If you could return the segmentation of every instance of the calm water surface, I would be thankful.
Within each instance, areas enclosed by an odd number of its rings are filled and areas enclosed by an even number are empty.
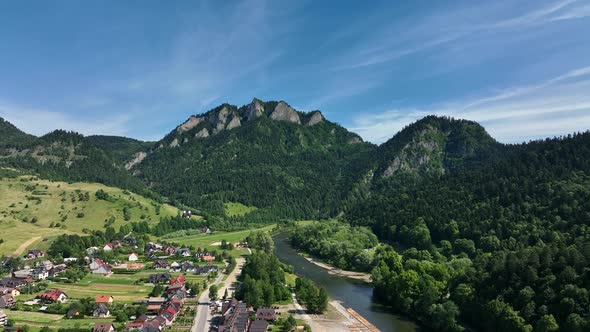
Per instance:
[[[369,321],[382,331],[407,332],[415,332],[417,329],[416,325],[412,322],[390,313],[376,305],[372,301],[372,286],[346,278],[331,275],[325,270],[309,262],[288,244],[286,232],[273,236],[275,243],[275,254],[282,262],[293,266],[296,274],[312,280],[325,288],[330,297],[336,300],[341,301],[344,307],[351,307]]]

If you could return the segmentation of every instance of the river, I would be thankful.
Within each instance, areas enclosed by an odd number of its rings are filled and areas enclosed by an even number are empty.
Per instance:
[[[288,241],[286,232],[273,236],[275,247],[274,253],[282,262],[293,266],[296,274],[311,280],[315,282],[326,289],[328,294],[331,298],[342,302],[343,306],[352,308],[382,331],[403,332],[414,332],[418,329],[413,322],[404,319],[388,312],[381,307],[376,305],[372,301],[372,286],[365,283],[329,274],[326,270],[314,265],[298,254],[296,250],[291,247]]]

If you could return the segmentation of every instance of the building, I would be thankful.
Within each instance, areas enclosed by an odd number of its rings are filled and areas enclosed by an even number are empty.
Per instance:
[[[9,287],[0,287],[0,295],[4,295],[9,294],[13,296],[14,297],[16,297],[20,295],[20,291],[18,289]]]
[[[95,325],[92,331],[93,332],[114,332],[115,330],[112,323],[95,323]]]
[[[97,295],[95,298],[95,302],[98,303],[100,303],[108,305],[112,305],[114,301],[114,299],[112,296],[108,295]]]
[[[149,283],[156,284],[165,283],[163,284],[170,283],[171,277],[172,276],[168,273],[158,273],[154,274],[151,274],[149,277]]]
[[[113,245],[110,243],[108,243],[104,245],[103,250],[104,251],[112,251],[113,249]]]
[[[16,303],[15,297],[10,294],[6,294],[1,296],[0,297],[0,308],[9,308],[15,305]]]
[[[170,267],[167,261],[165,260],[159,260],[155,262],[154,262],[152,266],[152,268],[158,270],[163,269],[167,270]]]
[[[41,301],[55,303],[63,303],[67,301],[68,300],[68,296],[60,289],[50,289],[41,294],[36,297],[41,300]]]
[[[33,250],[29,250],[25,256],[25,259],[29,259],[27,260],[33,259],[40,258],[45,256],[45,253],[42,251],[38,249],[31,249]]]
[[[6,314],[3,310],[0,310],[0,326],[6,326],[7,322],[8,322],[8,318]]]
[[[139,258],[138,254],[134,253],[132,253],[128,255],[128,261],[132,261],[133,262],[138,260]]]
[[[35,269],[34,269],[32,273],[32,278],[36,280],[46,280],[49,276],[49,271],[47,270],[43,267],[39,267]]]
[[[266,332],[269,324],[268,323],[266,320],[261,320],[257,319],[250,324],[249,332]]]
[[[79,309],[69,309],[66,315],[67,318],[71,319],[76,318],[84,316],[83,315]]]
[[[94,311],[93,312],[93,317],[103,318],[108,317],[110,316],[110,312],[108,306],[103,303],[98,303]]]

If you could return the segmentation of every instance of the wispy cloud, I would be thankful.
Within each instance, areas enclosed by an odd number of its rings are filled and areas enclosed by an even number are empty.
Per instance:
[[[540,83],[524,86],[517,86],[498,93],[493,93],[476,98],[469,98],[417,108],[403,108],[388,110],[382,112],[359,116],[354,119],[350,129],[358,133],[367,140],[377,143],[384,142],[408,124],[430,114],[449,116],[477,121],[483,124],[492,136],[503,142],[517,142],[590,129],[590,95],[586,92],[590,90],[590,67],[582,67],[546,80]]]

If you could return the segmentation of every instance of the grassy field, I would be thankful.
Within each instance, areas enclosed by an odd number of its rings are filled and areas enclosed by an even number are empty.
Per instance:
[[[261,228],[255,229],[232,232],[216,232],[209,234],[200,234],[182,237],[168,238],[165,241],[177,243],[188,246],[191,245],[197,248],[206,248],[207,250],[220,249],[216,244],[224,240],[228,242],[235,243],[242,240],[252,232],[259,231],[270,231],[275,225],[270,225]]]
[[[228,202],[224,204],[225,208],[225,212],[228,216],[232,217],[233,216],[242,216],[256,210],[257,208],[255,207],[247,206],[240,203],[236,203]]]
[[[9,318],[14,320],[16,326],[28,325],[31,331],[37,331],[42,327],[47,326],[54,329],[65,328],[87,328],[90,330],[96,322],[111,322],[115,319],[113,317],[105,318],[95,318],[73,319],[64,319],[62,315],[50,314],[37,312],[15,311],[6,311]]]
[[[51,238],[64,233],[82,233],[83,229],[95,230],[104,228],[105,220],[114,217],[115,221],[113,225],[116,229],[125,222],[123,215],[123,210],[126,206],[131,216],[130,221],[136,221],[145,220],[151,223],[157,223],[161,216],[172,216],[177,214],[178,210],[174,207],[166,204],[160,205],[145,197],[116,188],[94,183],[71,183],[32,179],[29,175],[17,178],[0,178],[0,239],[5,240],[0,245],[0,254],[12,254],[25,243],[28,248],[45,245],[41,239]],[[96,199],[95,192],[100,189],[104,190],[112,197],[110,201]],[[156,213],[156,206],[159,206],[160,212]],[[33,242],[27,244],[28,239]]]

